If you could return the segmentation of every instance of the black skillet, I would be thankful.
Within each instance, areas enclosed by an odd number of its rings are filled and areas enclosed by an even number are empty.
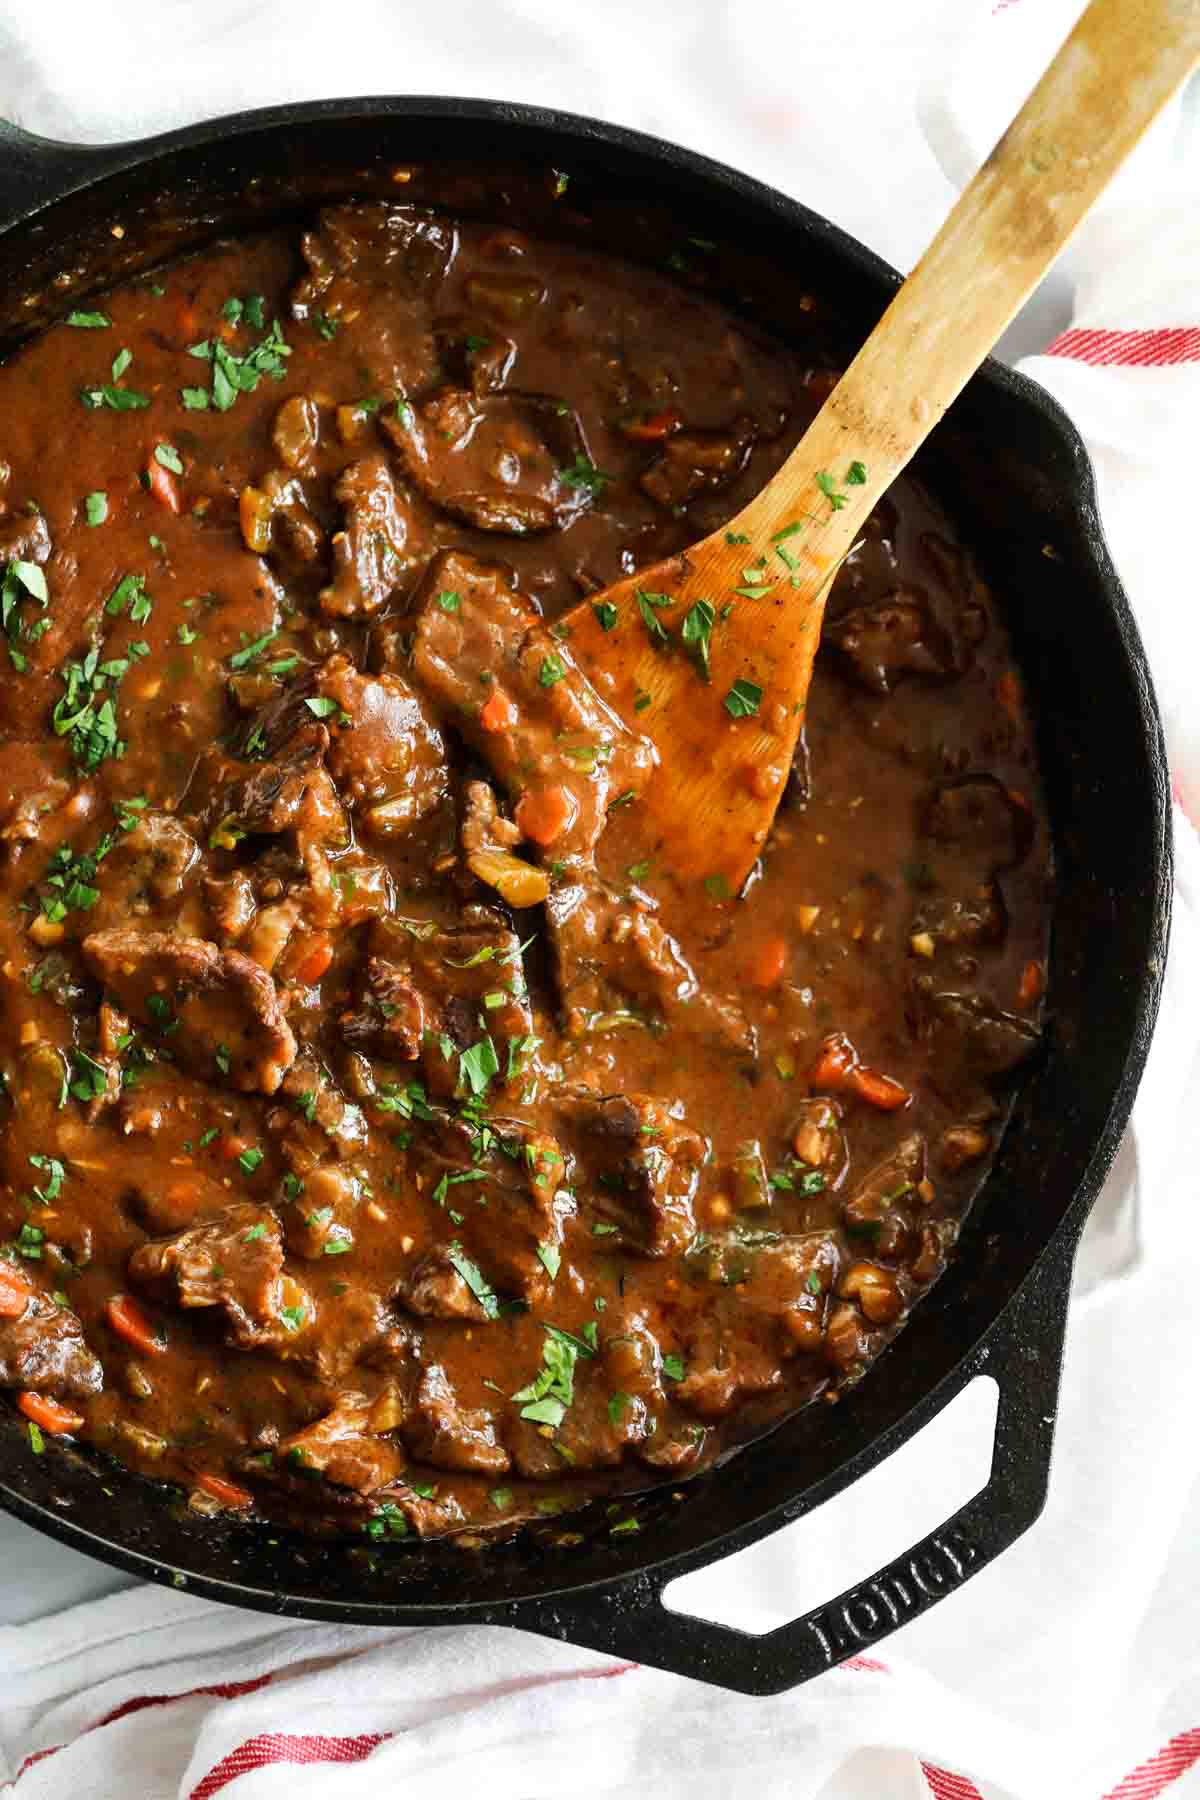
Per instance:
[[[1077,1241],[1128,1118],[1154,1022],[1168,937],[1171,867],[1168,784],[1160,724],[1139,637],[1101,536],[1091,471],[1079,436],[1053,401],[1035,385],[989,361],[934,435],[922,467],[957,513],[1003,597],[1035,713],[1058,865],[1047,1051],[1023,1089],[993,1172],[965,1228],[958,1258],[892,1349],[839,1407],[807,1410],[691,1485],[640,1502],[640,1531],[610,1536],[603,1513],[531,1527],[514,1543],[471,1554],[437,1542],[372,1550],[196,1518],[171,1494],[96,1456],[56,1447],[34,1458],[13,1414],[0,1418],[0,1505],[40,1530],[131,1573],[267,1612],[385,1626],[485,1621],[567,1639],[750,1693],[780,1692],[875,1642],[980,1569],[1034,1523],[1046,1496],[1070,1274]],[[478,100],[381,98],[300,105],[238,115],[136,143],[87,150],[36,139],[0,123],[0,352],[95,288],[222,235],[307,214],[322,197],[382,192],[570,235],[678,270],[788,336],[802,295],[815,295],[835,347],[856,348],[898,283],[893,270],[817,215],[734,171],[655,139],[563,114]],[[661,1601],[668,1581],[758,1539],[835,1495],[897,1448],[979,1372],[997,1381],[1000,1406],[987,1486],[920,1544],[817,1610],[760,1637],[674,1612]]]

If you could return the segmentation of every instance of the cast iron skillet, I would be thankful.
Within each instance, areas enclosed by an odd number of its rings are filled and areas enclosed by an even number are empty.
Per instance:
[[[471,1554],[437,1543],[372,1550],[195,1518],[172,1496],[99,1457],[56,1447],[35,1458],[13,1415],[0,1419],[0,1505],[40,1530],[134,1574],[268,1612],[369,1624],[488,1622],[571,1640],[750,1693],[780,1692],[878,1640],[977,1571],[1034,1523],[1046,1496],[1069,1280],[1077,1240],[1128,1117],[1154,1022],[1167,943],[1171,884],[1168,788],[1160,724],[1138,635],[1101,537],[1087,455],[1066,417],[1036,385],[989,363],[933,438],[926,470],[956,509],[1003,596],[1035,713],[1056,846],[1057,885],[1047,1050],[1024,1087],[989,1182],[964,1231],[958,1258],[892,1349],[838,1407],[811,1408],[691,1485],[645,1498],[639,1532],[610,1536],[604,1514],[534,1527],[511,1545]],[[0,128],[0,352],[89,290],[219,234],[310,212],[318,198],[352,193],[441,198],[460,209],[570,234],[588,214],[591,240],[651,261],[696,261],[689,238],[717,243],[711,285],[787,335],[802,291],[827,302],[830,330],[852,349],[880,314],[898,279],[891,269],[817,215],[738,173],[669,144],[578,117],[484,101],[384,98],[288,106],[208,122],[144,142],[84,150]],[[837,1493],[892,1452],[979,1372],[996,1379],[999,1405],[992,1470],[986,1487],[910,1552],[813,1612],[760,1637],[675,1613],[662,1604],[668,1581],[760,1538]],[[414,163],[440,172],[424,187]]]

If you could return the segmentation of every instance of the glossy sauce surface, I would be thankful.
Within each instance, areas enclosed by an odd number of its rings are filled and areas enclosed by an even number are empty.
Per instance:
[[[689,1474],[795,1406],[856,1381],[941,1270],[1003,1126],[1012,1074],[1037,1045],[1050,860],[1028,727],[996,602],[937,502],[914,478],[899,481],[835,583],[798,766],[761,868],[741,899],[680,894],[638,841],[645,742],[586,685],[553,623],[581,595],[685,545],[731,516],[785,458],[834,377],[664,277],[579,248],[376,204],[334,209],[310,230],[220,247],[94,302],[0,369],[0,540],[7,653],[0,709],[0,1053],[7,1093],[0,1157],[0,1377],[30,1424],[31,1452],[67,1432],[189,1492],[193,1502],[389,1537],[488,1527]]]

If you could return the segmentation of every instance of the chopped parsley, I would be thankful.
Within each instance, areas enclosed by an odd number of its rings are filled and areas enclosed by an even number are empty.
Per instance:
[[[632,1397],[627,1393],[618,1390],[610,1396],[607,1408],[610,1424],[616,1427],[627,1409],[632,1403]]]
[[[256,639],[245,644],[229,657],[230,668],[239,671],[249,666],[278,635],[278,628],[273,628]],[[329,703],[330,710],[334,703]]]
[[[108,514],[108,497],[105,491],[95,491],[85,496],[84,504],[86,523],[91,527],[99,526],[107,520]]]
[[[98,311],[89,311],[73,310],[68,314],[65,322],[69,326],[82,329],[102,329],[110,327],[111,321],[108,316]]]
[[[116,385],[131,365],[133,355],[126,347],[118,352],[111,366],[111,382],[81,389],[82,403],[90,410],[98,410],[105,407],[115,411],[138,410],[149,406],[150,400],[148,396],[137,391]]]
[[[615,604],[605,601],[593,605],[593,611],[601,627],[605,632],[609,632],[616,626],[619,616],[618,609]]]
[[[860,461],[855,460],[851,463],[844,477],[845,485],[864,485],[867,478],[867,471],[865,465]]]
[[[684,618],[681,629],[681,639],[693,655],[705,679],[710,679],[710,665],[709,658],[711,634],[715,623],[715,610],[709,601],[700,598],[692,606]]]
[[[118,758],[124,754],[125,747],[118,734],[113,693],[135,659],[148,653],[148,645],[136,642],[129,645],[127,657],[100,662],[100,645],[95,644],[82,661],[68,662],[60,674],[66,689],[53,708],[52,723],[57,736],[69,736],[72,753],[81,771],[92,772],[110,757]]]
[[[663,1372],[671,1381],[682,1381],[686,1372],[683,1358],[677,1354],[673,1353],[662,1357],[662,1366]]]
[[[152,600],[145,590],[145,576],[132,572],[121,579],[105,604],[105,614],[115,617],[122,615],[127,609],[130,622],[137,624],[143,623],[150,617],[153,607]]]
[[[31,1166],[45,1173],[46,1178],[45,1187],[34,1187],[34,1194],[42,1204],[48,1204],[57,1198],[61,1190],[65,1176],[64,1164],[56,1158],[38,1154],[30,1154],[29,1159]]]
[[[490,1036],[485,1034],[477,1043],[459,1054],[460,1081],[466,1085],[474,1097],[485,1093],[493,1076],[499,1073],[499,1063],[494,1044]]]
[[[19,641],[36,642],[49,629],[50,619],[44,615],[31,624],[22,620],[22,601],[26,595],[35,599],[46,614],[49,598],[45,575],[40,566],[30,561],[14,560],[7,563],[0,589],[0,626],[7,638],[10,658],[17,673],[24,673],[28,666],[28,658],[17,646]]]
[[[821,470],[816,472],[814,479],[819,489],[829,502],[832,511],[841,510],[847,503],[847,496],[839,491],[834,477],[827,471]],[[862,476],[865,480],[865,469]]]
[[[564,485],[577,490],[586,490],[595,498],[599,497],[613,476],[598,468],[583,452],[578,452],[570,465],[557,470],[558,479]]]
[[[235,403],[239,392],[254,392],[264,375],[281,381],[286,373],[286,359],[291,353],[291,347],[284,340],[279,322],[275,320],[261,342],[244,356],[235,356],[220,339],[205,340],[189,347],[188,354],[212,365],[210,401],[215,410],[227,412]],[[245,311],[247,321],[252,322],[248,302]],[[198,391],[183,389],[184,396]],[[185,406],[194,404],[185,397]]]
[[[159,465],[176,474],[183,474],[183,464],[178,452],[173,446],[165,443],[159,443],[154,450],[154,459]]]
[[[561,1263],[561,1253],[557,1245],[549,1243],[538,1243],[537,1248],[537,1255],[551,1280],[556,1279]]]
[[[656,609],[668,607],[673,604],[671,597],[660,593],[650,593],[640,588],[635,588],[635,597],[641,617],[649,635],[656,648],[665,648],[669,642],[668,634],[657,616]]]
[[[456,590],[442,589],[435,596],[436,604],[444,611],[448,613],[457,612],[461,606],[461,596]]]
[[[459,1243],[455,1240],[449,1247],[447,1254],[449,1260],[479,1303],[487,1319],[494,1320],[499,1317],[499,1300],[476,1264],[467,1257]]]
[[[314,328],[322,339],[330,342],[335,337],[341,321],[331,318],[319,309],[314,312],[313,319]]]
[[[561,659],[555,653],[543,657],[539,670],[539,683],[544,687],[551,687],[565,678],[566,674],[566,668]]]
[[[596,1326],[591,1322],[583,1329],[591,1334],[591,1341],[552,1325],[542,1324],[547,1336],[543,1346],[542,1366],[529,1384],[513,1393],[511,1398],[520,1404],[520,1417],[558,1429],[574,1398],[574,1372],[579,1356],[589,1358],[595,1355]]]
[[[744,680],[739,680],[734,682],[724,700],[724,707],[728,714],[735,719],[757,715],[763,691],[760,685]]]

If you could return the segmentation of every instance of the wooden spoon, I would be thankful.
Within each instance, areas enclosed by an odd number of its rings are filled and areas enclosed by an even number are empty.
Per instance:
[[[657,747],[660,764],[638,804],[638,846],[686,889],[697,882],[719,897],[739,892],[767,839],[794,754],[830,583],[875,506],[968,380],[1156,115],[1200,59],[1200,0],[1093,0],[1029,98],[974,178],[789,458],[757,496],[722,528],[689,549],[593,596],[564,615],[570,651],[606,700]]]

